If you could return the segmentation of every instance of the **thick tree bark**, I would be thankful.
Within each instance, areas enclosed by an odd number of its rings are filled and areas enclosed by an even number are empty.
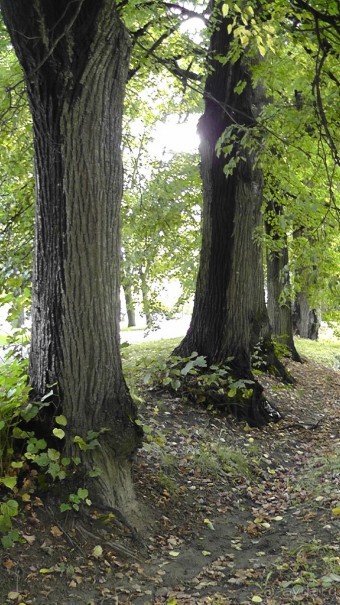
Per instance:
[[[122,189],[121,134],[123,102],[129,60],[130,42],[113,0],[82,0],[74,3],[63,0],[49,1],[1,0],[0,6],[15,49],[24,71],[33,120],[34,134],[36,184],[36,223],[33,289],[32,328],[29,376],[35,397],[42,397],[52,385],[59,395],[59,407],[67,418],[66,450],[75,454],[74,436],[79,435],[86,439],[87,430],[104,431],[100,438],[100,447],[82,455],[87,466],[97,465],[102,472],[97,481],[97,498],[108,504],[128,511],[135,508],[130,469],[132,459],[139,442],[138,431],[134,421],[136,412],[123,378],[119,347],[119,214]]]
[[[201,165],[203,191],[202,245],[192,320],[187,334],[174,353],[185,357],[194,351],[207,357],[208,364],[225,362],[228,357],[233,356],[232,369],[234,377],[254,380],[253,396],[244,402],[244,407],[235,406],[234,410],[237,415],[246,418],[251,424],[262,425],[271,419],[260,385],[255,381],[251,369],[251,348],[263,330],[268,333],[269,324],[264,302],[262,254],[254,238],[254,228],[259,223],[262,198],[262,175],[255,166],[255,158],[250,150],[242,149],[241,159],[230,175],[225,174],[226,159],[223,153],[216,155],[216,143],[227,127],[234,124],[250,128],[255,124],[254,111],[258,112],[262,90],[252,88],[249,70],[244,60],[223,64],[213,58],[205,87],[205,111],[199,122]],[[210,55],[227,56],[231,39],[227,32],[227,21],[223,20],[213,31],[210,46]],[[247,82],[241,95],[235,94],[235,87],[241,81]],[[237,141],[233,146],[232,156],[241,150]]]
[[[289,289],[288,249],[286,236],[284,236],[284,244],[280,250],[271,251],[267,250],[266,256],[267,266],[267,307],[273,335],[277,337],[289,350],[293,360],[300,362],[301,359],[295,347],[293,336],[292,305],[290,301],[285,302],[281,302],[282,294],[287,286]],[[274,241],[278,241],[279,237],[272,224],[272,220],[266,221],[266,231],[272,237]],[[282,207],[273,202],[272,206],[268,209],[272,214],[272,219],[278,217],[283,211]]]

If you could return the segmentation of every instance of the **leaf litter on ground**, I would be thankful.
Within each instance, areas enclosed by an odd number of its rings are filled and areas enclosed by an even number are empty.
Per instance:
[[[290,362],[288,368],[297,380],[295,388],[284,388],[274,377],[264,376],[260,378],[268,396],[285,415],[284,421],[260,430],[236,423],[233,418],[210,413],[163,393],[145,391],[140,412],[144,422],[162,435],[158,443],[151,440],[139,453],[134,472],[138,496],[146,511],[143,539],[146,547],[137,562],[120,556],[106,544],[89,538],[82,541],[72,528],[63,531],[63,518],[57,522],[39,499],[26,502],[24,515],[16,523],[25,542],[2,554],[0,577],[0,603],[73,605],[77,603],[123,603],[141,605],[232,605],[255,602],[271,605],[302,603],[306,605],[336,605],[339,582],[339,545],[337,541],[339,501],[339,464],[336,454],[338,443],[338,407],[340,396],[340,373],[312,362],[301,364]],[[118,535],[116,526],[111,536],[130,545],[126,536]]]

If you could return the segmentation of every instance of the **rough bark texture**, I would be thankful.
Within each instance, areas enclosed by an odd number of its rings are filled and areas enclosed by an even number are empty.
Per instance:
[[[68,420],[66,448],[73,451],[72,438],[76,435],[86,436],[88,430],[105,430],[100,440],[101,446],[87,457],[87,465],[95,463],[103,470],[99,482],[98,496],[107,503],[127,510],[135,506],[130,474],[131,460],[138,444],[138,436],[134,420],[136,413],[122,375],[119,346],[119,214],[122,191],[121,124],[130,48],[129,39],[112,0],[49,1],[1,0],[1,9],[15,49],[24,71],[33,120],[34,134],[36,183],[36,223],[33,289],[32,333],[29,376],[36,397],[42,397],[52,385],[57,385],[61,408]]]
[[[316,310],[311,308],[308,299],[306,292],[303,290],[296,294],[296,299],[293,306],[293,316],[294,330],[295,334],[303,338],[314,340],[318,340],[318,336],[320,325],[320,319]]]
[[[289,350],[294,361],[301,361],[300,357],[295,347],[293,336],[293,326],[291,301],[281,302],[282,294],[285,288],[289,287],[288,248],[286,244],[279,250],[274,252],[267,250],[267,294],[268,298],[267,302],[268,312],[273,335],[277,337]],[[279,239],[277,234],[276,234],[271,222],[266,222],[266,232],[275,240]],[[282,209],[274,201],[270,210],[274,213],[274,217],[282,213]]]
[[[208,363],[223,363],[229,356],[233,356],[232,369],[236,378],[253,379],[251,368],[251,348],[264,328],[268,330],[268,320],[264,301],[262,257],[261,251],[254,239],[254,228],[259,223],[262,198],[262,181],[260,172],[255,168],[255,159],[250,151],[243,149],[241,154],[244,159],[239,162],[232,174],[226,177],[224,169],[227,161],[223,153],[218,157],[216,153],[216,143],[226,128],[232,124],[240,124],[250,128],[254,125],[254,111],[258,111],[259,101],[262,91],[253,89],[246,63],[240,60],[233,64],[229,62],[224,65],[213,59],[205,87],[205,111],[199,122],[201,165],[203,191],[202,245],[192,320],[187,335],[174,353],[185,356],[196,350],[207,357]],[[253,397],[245,403],[244,408],[235,410],[254,424],[263,424],[270,419],[263,405],[262,388],[255,381]],[[230,37],[227,33],[227,21],[223,20],[213,31],[210,46],[211,55],[228,56]],[[246,81],[246,86],[239,96],[233,91],[239,81]],[[235,143],[232,155],[237,152],[239,143]]]

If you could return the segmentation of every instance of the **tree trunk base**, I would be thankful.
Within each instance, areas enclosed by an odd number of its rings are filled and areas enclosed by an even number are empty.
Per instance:
[[[263,372],[272,374],[281,379],[284,383],[294,385],[295,381],[283,364],[277,356],[274,349],[274,345],[271,339],[262,339],[259,347],[257,348],[261,362],[256,366]],[[294,359],[294,361],[301,361],[296,350],[296,352],[298,359]]]

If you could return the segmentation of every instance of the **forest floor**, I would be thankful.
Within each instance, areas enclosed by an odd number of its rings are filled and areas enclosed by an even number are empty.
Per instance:
[[[288,368],[297,381],[293,388],[285,386],[274,378],[261,376],[266,395],[285,415],[284,420],[260,430],[185,403],[164,393],[144,391],[140,412],[141,421],[148,427],[148,442],[139,453],[133,472],[139,500],[146,510],[146,525],[141,534],[142,544],[135,543],[127,530],[106,525],[105,534],[90,522],[83,534],[77,525],[72,529],[64,517],[34,493],[17,523],[24,542],[6,551],[0,551],[0,604],[33,605],[107,605],[111,604],[162,605],[227,605],[261,603],[265,605],[336,605],[339,601],[340,574],[339,565],[339,461],[337,457],[340,390],[340,372],[309,361],[302,364],[288,362]]]

